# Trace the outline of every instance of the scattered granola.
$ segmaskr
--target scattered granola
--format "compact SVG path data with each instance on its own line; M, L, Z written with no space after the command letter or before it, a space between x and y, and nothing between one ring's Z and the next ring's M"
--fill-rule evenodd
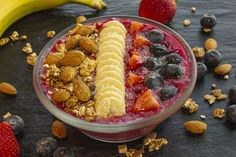
M5 119L13 115L9 112L7 112L4 116L3 114L3 119Z
M184 27L185 26L189 26L191 23L192 22L188 19L185 19L183 22Z
M50 38L54 37L56 33L53 29L52 31L48 31L47 33L47 37Z
M223 94L222 93L221 89L214 89L212 90L212 94L215 98L216 97L217 100L223 100L227 98L227 95Z
M80 66L80 75L84 77L87 77L91 75L91 74L95 69L96 65L96 61L94 60L92 60L88 58L86 58L82 63Z
M216 84L212 84L212 89L215 89L217 87Z
M33 52L32 47L30 43L26 43L26 44L22 49L22 51L26 53L27 54L29 54Z
M27 40L29 38L25 35L20 35L20 40Z
M1 38L0 41L0 46L3 46L7 44L7 42L8 44L10 39L7 37L3 37L5 38Z
M222 119L223 118L225 114L225 110L220 108L216 108L213 112L213 117L216 118Z
M34 66L37 60L37 56L38 57L36 53L34 52L35 53L31 53L31 54L27 56L27 63L33 66Z
M13 41L19 40L20 39L19 34L17 31L13 31L11 35L9 36L12 40Z
M198 59L202 59L204 57L205 53L205 52L204 48L200 47L196 47L192 49L195 57Z
M76 19L76 23L80 23L86 21L86 17L84 16L78 16Z
M205 48L207 51L210 50L215 50L217 47L217 43L215 39L211 38L210 38L206 40L205 43Z
M128 151L127 146L128 145L124 144L122 145L118 145L118 150L119 154L124 154Z
M208 28L203 28L203 32L207 33L212 31L212 29Z
M229 79L229 75L225 75L224 78L224 80L228 80Z
M61 122L57 120L55 120L52 124L51 130L53 135L58 138L61 139L62 139L66 138L68 133L67 134L67 130L64 124Z
M203 120L207 119L206 118L206 116L204 115L200 115L200 118Z
M214 103L216 101L216 97L212 95L206 94L205 96L204 94L204 99L207 100L210 105Z
M183 108L188 110L190 112L188 113L193 113L197 111L198 111L198 109L199 105L194 101L192 100L194 99L188 98L184 105L182 106Z
M191 10L192 13L194 13L198 10L197 9L196 7L192 7Z

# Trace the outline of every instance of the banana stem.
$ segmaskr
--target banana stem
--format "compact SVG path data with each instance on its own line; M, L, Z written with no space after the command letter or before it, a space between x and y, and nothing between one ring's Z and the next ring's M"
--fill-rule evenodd
M102 0L69 0L73 3L77 3L91 7L95 9L100 10L107 7L107 4Z

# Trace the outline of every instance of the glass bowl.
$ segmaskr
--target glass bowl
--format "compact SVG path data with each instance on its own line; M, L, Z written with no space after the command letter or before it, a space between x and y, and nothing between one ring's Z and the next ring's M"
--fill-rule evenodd
M35 90L38 97L41 102L46 108L49 112L59 119L70 125L79 129L85 134L90 137L101 141L110 142L121 142L130 141L141 137L152 131L156 126L164 120L169 117L177 111L187 99L190 95L195 85L197 73L195 57L194 56L191 49L184 39L177 33L171 29L164 25L154 21L144 18L132 16L104 16L90 19L82 23L85 24L90 24L108 19L124 18L144 23L151 24L157 27L173 36L179 43L183 48L188 56L190 63L190 81L186 86L184 91L181 97L180 97L172 104L166 109L159 113L152 116L124 123L125 124L105 124L93 123L82 120L71 115L56 107L49 99L44 93L41 85L41 81L39 78L40 68L44 59L47 55L54 44L61 38L67 34L68 30L72 29L75 25L69 27L59 33L44 46L38 57L37 63L35 64L33 74L33 81Z

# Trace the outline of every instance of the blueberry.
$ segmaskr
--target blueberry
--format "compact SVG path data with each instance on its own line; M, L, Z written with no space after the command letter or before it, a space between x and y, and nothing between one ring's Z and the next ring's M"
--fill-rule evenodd
M23 132L24 126L24 122L22 118L16 115L12 115L4 119L4 121L9 123L10 124L12 129L13 129L15 135L17 135L22 132Z
M175 96L177 92L178 89L174 86L172 85L167 86L163 87L160 91L160 96L161 100L167 100Z
M152 71L156 70L158 66L157 59L153 57L148 57L145 62L144 66L149 70Z
M162 81L161 80L161 76L157 73L153 73L149 75L148 76L145 80L144 83L147 88L152 89L156 89L160 86Z
M59 147L59 149L58 147L54 153L53 152L53 157L75 157L74 151L71 149L67 147Z
M170 64L180 64L182 61L182 59L180 55L176 53L172 53L166 56L166 61Z
M197 62L197 80L202 80L205 76L207 72L207 68L205 64L200 62Z
M229 106L226 110L226 119L231 123L236 124L236 104Z
M155 57L159 57L165 55L169 53L168 50L165 45L155 44L154 44L150 46L150 51Z
M185 71L183 67L175 64L168 64L162 67L160 72L162 76L167 77L165 78L170 78L177 79L184 75L185 73Z
M229 95L229 99L232 104L236 104L236 86L234 86L230 88L228 95Z
M203 15L200 20L200 23L203 28L207 28L211 29L217 24L217 20L215 16L216 15L205 14L207 15Z
M164 39L164 34L158 30L155 29L150 31L147 33L147 39L153 43L159 43L163 41Z
M208 51L204 57L205 64L208 66L213 68L217 66L221 61L222 57L221 53L216 50L211 50L209 51Z
M46 137L41 139L36 143L36 151L39 155L41 157L51 157L57 146L57 142L54 138L50 137Z

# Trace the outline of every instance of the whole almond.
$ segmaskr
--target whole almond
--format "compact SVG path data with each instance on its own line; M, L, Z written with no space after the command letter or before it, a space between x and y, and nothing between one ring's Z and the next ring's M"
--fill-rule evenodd
M12 85L6 82L1 82L0 85L0 91L5 94L12 95L16 95L17 93L17 92L16 88Z
M70 36L66 38L65 44L65 48L68 50L70 50L76 48L78 45L78 43L80 36L79 34L75 34L77 35Z
M232 65L230 64L222 64L218 66L215 68L215 73L218 75L225 75L231 71L232 69Z
M68 51L64 57L60 60L60 64L64 66L77 66L81 64L85 59L86 58L83 52L82 52L78 50L71 50L69 51Z
M203 122L199 121L192 120L194 121L188 121L184 123L184 125L187 130L192 133L199 134L204 133L207 129L207 124Z
M69 99L71 95L70 92L69 92L65 90L61 90L56 92L52 95L52 100L56 102L63 102Z
M73 89L74 93L80 101L84 101L85 102L89 100L91 96L91 92L87 84L82 81L82 79L78 78L77 80L73 81Z
M73 67L62 67L60 70L60 78L65 82L73 81L71 80L74 78L76 74L76 69Z
M52 134L56 137L60 139L62 139L66 138L68 133L67 134L67 129L63 123L57 120L55 120L52 124L51 131L52 129Z
M64 53L58 52L54 53L52 53L48 54L48 55L44 61L44 64L49 64L50 65L54 64L58 64L59 61L64 57Z
M77 25L78 29L77 28L76 34L79 34L83 36L92 35L90 34L94 33L95 29L94 27L82 25L81 24Z
M80 47L85 50L91 53L92 53L96 54L98 51L98 47L93 40L92 41L89 37L81 36L78 41Z
M205 48L208 52L208 50L213 50L217 48L217 43L215 39L211 38L210 38L206 40L205 43Z

